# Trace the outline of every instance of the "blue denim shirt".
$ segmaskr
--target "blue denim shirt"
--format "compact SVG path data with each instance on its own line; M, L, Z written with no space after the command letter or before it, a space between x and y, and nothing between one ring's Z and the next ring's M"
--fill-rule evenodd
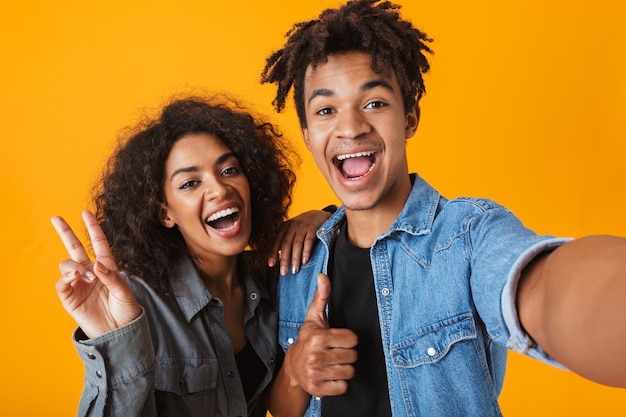
M523 226L516 216L502 206L486 199L460 198L448 201L416 174L412 174L413 188L403 210L388 231L377 238L370 250L385 361L393 416L482 416L501 416L498 400L503 381L508 348L559 366L556 362L535 345L520 326L515 307L515 294L520 271L539 253L555 248L568 240L538 235ZM318 231L319 240L311 259L298 273L281 277L278 284L279 310L279 341L285 351L295 341L316 288L316 275L328 269L329 252L346 213L341 207ZM320 400L313 397L306 416L320 416Z

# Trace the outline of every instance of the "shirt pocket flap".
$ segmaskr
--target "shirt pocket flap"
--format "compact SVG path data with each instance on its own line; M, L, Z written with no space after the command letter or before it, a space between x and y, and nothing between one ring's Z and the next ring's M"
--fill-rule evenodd
M417 331L415 336L406 339L392 346L392 357L396 366L401 367L414 367L429 363L434 363L440 361L450 350L455 343L463 340L477 337L474 319L471 313L467 313L449 318L422 328Z
M188 358L186 359L169 359L161 362L157 368L155 380L155 387L157 390L170 392L182 395L200 392L215 389L217 385L217 379L219 371L217 360Z

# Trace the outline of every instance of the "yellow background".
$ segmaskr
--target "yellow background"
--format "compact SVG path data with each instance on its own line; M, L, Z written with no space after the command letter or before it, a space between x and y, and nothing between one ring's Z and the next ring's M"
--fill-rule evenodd
M172 93L206 90L228 91L274 119L298 146L303 156L295 198L294 213L336 202L302 146L293 109L276 117L271 108L274 88L257 83L266 55L282 45L283 35L294 22L315 17L324 7L338 4L335 0L305 1L275 0L230 2L178 0L41 1L4 3L0 18L0 114L2 142L0 153L2 212L0 219L1 278L0 283L0 416L74 416L84 373L69 339L74 324L61 307L53 287L58 277L57 263L66 255L50 224L49 217L60 213L79 226L79 211L88 205L89 189L111 148L118 130L134 122L142 109L158 107ZM626 3L620 0L436 1L403 0L403 13L435 39L431 73L426 79L428 92L422 102L422 121L417 135L409 141L410 165L447 196L469 195L493 198L511 208L526 224L539 232L576 237L599 232L626 235L624 174L626 139ZM501 401L506 416L621 416L626 408L626 391L602 386L512 353Z

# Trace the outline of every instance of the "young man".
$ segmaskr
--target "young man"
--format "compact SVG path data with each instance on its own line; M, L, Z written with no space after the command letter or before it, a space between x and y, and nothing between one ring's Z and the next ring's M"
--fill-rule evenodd
M343 205L317 232L321 242L299 274L282 277L279 283L280 341L286 352L285 362L275 382L274 392L291 396L292 401L281 400L282 411L273 406L275 417L283 415L340 416L501 416L497 400L505 372L507 348L567 368L602 384L626 387L626 239L602 235L572 241L534 234L507 209L489 200L464 198L448 201L416 174L409 174L405 142L415 134L419 120L418 102L425 89L421 75L428 70L429 37L398 16L399 6L376 0L362 0L324 11L317 20L295 24L284 47L268 58L261 81L278 84L275 108L282 110L291 87L304 139L318 166Z

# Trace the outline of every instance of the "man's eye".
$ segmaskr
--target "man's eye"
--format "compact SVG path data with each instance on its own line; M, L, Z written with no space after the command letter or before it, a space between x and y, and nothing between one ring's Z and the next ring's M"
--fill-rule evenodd
M386 103L382 101L371 101L373 102L369 102L366 106L366 108L375 109L381 108L386 106Z
M320 110L315 114L322 115L329 115L333 113L333 110L330 108L324 108Z

